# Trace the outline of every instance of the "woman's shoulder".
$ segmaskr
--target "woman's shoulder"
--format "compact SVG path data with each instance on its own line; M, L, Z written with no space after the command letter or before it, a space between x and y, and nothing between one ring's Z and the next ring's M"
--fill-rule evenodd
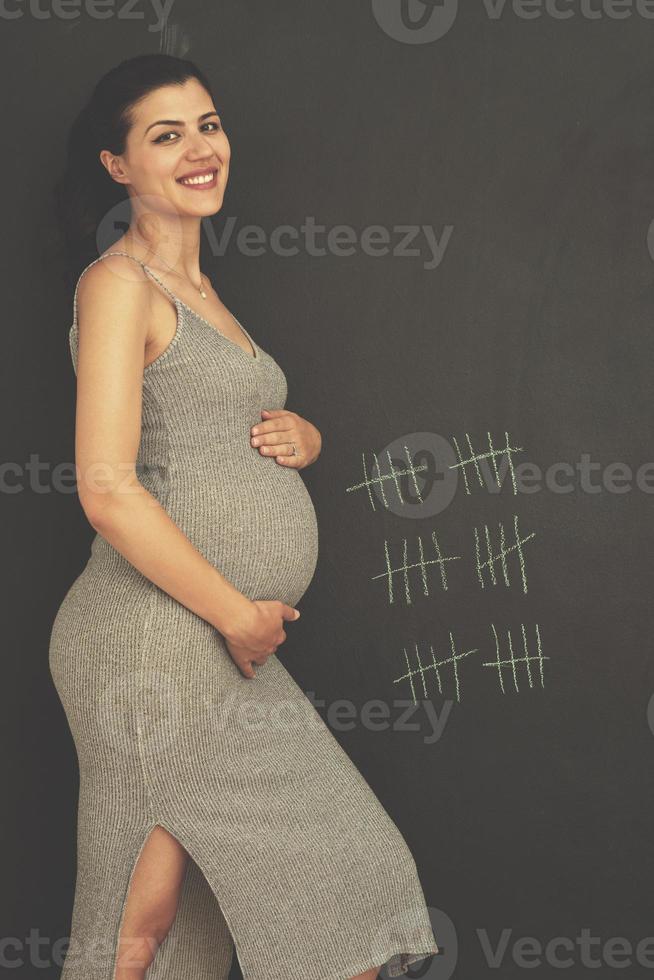
M133 307L136 312L141 312L149 302L150 289L146 288L149 278L142 264L133 257L121 252L107 251L93 260L81 271L76 284L73 303L73 326L77 323L79 310L82 306L86 310L104 309L117 305L123 309Z

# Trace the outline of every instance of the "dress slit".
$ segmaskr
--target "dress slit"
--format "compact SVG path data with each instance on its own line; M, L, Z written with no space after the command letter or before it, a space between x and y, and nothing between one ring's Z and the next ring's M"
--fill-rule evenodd
M121 906L118 916L118 923L115 940L113 956L113 963L111 971L110 980L115 980L118 965L118 961L120 950L121 934L124 923L126 909L135 873L141 856L153 831L158 824L154 824L149 829L141 842L134 860L133 860L126 888L124 892Z

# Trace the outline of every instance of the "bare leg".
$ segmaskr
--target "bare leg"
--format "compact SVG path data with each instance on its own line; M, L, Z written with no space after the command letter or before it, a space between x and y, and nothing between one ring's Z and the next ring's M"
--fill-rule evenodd
M174 921L188 856L187 852L178 841L161 826L156 826L150 834L141 852L134 870L124 910L116 958L114 980L142 980L161 943L169 931Z
M144 980L145 974L175 920L181 888L188 859L188 854L179 841L161 826L156 826L148 837L134 869L126 902L120 930L119 946L116 956L116 966L113 980ZM376 980L382 965L354 976L350 980Z

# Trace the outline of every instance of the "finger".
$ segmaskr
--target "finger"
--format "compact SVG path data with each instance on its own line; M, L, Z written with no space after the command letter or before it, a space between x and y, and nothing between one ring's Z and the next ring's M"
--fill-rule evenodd
M294 413L290 412L290 410L286 408L274 410L262 409L261 412L262 416L265 415L271 418L281 417L285 415L293 415Z
M290 605L283 603L280 611L283 620L297 620L300 616L300 611Z
M274 431L275 428L285 428L296 423L297 418L294 414L280 409L273 417L267 418L260 421L251 426L251 431L255 429L262 432L269 431Z
M291 455L287 456L283 455L275 455L274 458L276 462L288 468L294 468L299 469L302 464L302 459L301 455Z
M251 663L247 662L241 665L241 671L246 678L254 678L256 675Z
M278 443L284 441L288 441L296 431L292 425L282 426L274 422L274 427L264 430L257 426L257 432L252 432L251 437L251 444L257 446L261 445Z
M302 457L302 453L299 452L293 453L293 444L285 443L277 443L267 446L259 447L259 453L264 456L277 457L281 456L285 458L292 457L298 459Z

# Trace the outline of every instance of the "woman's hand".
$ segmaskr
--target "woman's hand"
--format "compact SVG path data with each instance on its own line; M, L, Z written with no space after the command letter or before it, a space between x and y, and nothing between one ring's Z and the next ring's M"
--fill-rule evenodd
M263 409L261 413L264 421L251 427L251 445L259 449L260 454L273 456L278 464L300 469L314 462L320 453L322 441L320 432L312 423L295 413L284 409L271 411ZM296 445L297 455L293 454L292 442Z
M243 609L232 621L228 629L222 633L231 656L242 674L250 679L256 676L252 664L264 664L268 658L286 638L286 633L283 628L284 621L295 620L300 616L300 611L280 601L262 600L248 600Z

